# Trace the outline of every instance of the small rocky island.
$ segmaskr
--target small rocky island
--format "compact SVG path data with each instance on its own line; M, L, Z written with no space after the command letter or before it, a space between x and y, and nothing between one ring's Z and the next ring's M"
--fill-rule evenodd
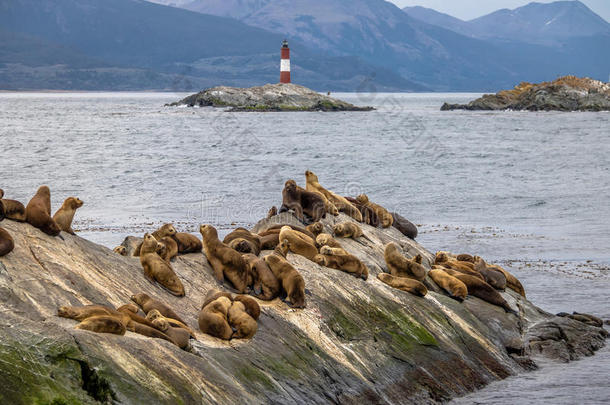
M479 110L483 111L496 110L557 111L610 111L610 84L588 78L578 78L574 76L565 76L554 81L535 84L524 82L518 85L512 90L506 90L493 94L487 94L467 104L450 104L446 103L441 107L441 111L456 110Z
M247 88L240 88L221 86L207 89L165 106L180 106L185 105L191 107L195 106L230 107L230 111L278 112L283 111L370 111L375 109L371 107L361 107L324 95L302 86L293 84L268 84L263 86Z

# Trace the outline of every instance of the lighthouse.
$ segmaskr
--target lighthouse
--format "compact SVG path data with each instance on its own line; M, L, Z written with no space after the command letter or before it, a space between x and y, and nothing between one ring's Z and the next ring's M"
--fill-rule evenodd
M288 46L288 41L284 40L282 45L281 52L280 78L280 83L291 83L290 66L290 50Z

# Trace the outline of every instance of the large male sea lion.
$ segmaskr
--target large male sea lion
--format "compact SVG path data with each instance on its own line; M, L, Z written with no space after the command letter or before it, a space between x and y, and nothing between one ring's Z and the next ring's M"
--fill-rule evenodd
M152 235L147 233L144 238L141 248L140 257L140 262L143 268L145 276L150 279L158 282L172 294L181 297L185 295L185 291L184 286L172 268L170 264L163 259L157 252L158 243Z
M253 293L259 298L263 300L271 300L277 297L281 290L280 283L264 260L252 254L247 254L243 256L248 266L248 270L252 276L253 284Z
M239 301L234 301L228 311L227 318L230 325L237 330L232 334L232 338L249 339L253 337L257 330L257 322L246 311L246 309L243 303Z
M284 258L276 254L272 254L264 257L264 259L273 273L280 282L284 291L286 292L288 299L293 307L298 308L306 308L305 295L305 281L298 271Z
M324 200L318 193L308 191L298 186L294 180L287 180L282 193L282 205L279 212L284 212L289 210L293 210L295 215L301 222L305 222L305 215L309 216L314 223L325 217L326 211Z
M75 213L78 208L82 207L84 203L79 199L75 197L70 197L65 200L63 204L58 211L54 214L53 219L57 224L62 231L69 233L73 235L76 234L72 228L72 224Z
M344 212L359 222L363 221L361 212L345 198L326 189L320 185L318 178L312 171L305 171L306 181L306 188L308 191L317 192L323 195L340 211Z
M400 277L396 277L390 274L386 273L381 273L377 275L378 279L388 285L394 288L410 293L414 295L424 297L428 292L428 291L424 284L414 279L410 278Z
M464 301L468 293L467 286L461 281L459 279L448 274L444 271L439 269L431 269L428 274L436 284L448 293L450 297L455 299L461 302Z
M391 213L393 220L392 226L409 238L414 240L418 234L418 230L415 224L414 224L399 214L395 212Z
M240 253L231 248L219 240L217 231L212 225L203 225L199 228L203 239L203 249L208 260L214 272L215 277L219 282L223 282L226 277L241 294L247 291L248 269L246 262Z
M406 277L421 281L425 280L426 274L426 269L421 265L422 255L416 255L413 259L408 259L401 253L400 248L396 243L391 242L386 245L384 253L384 257L391 275L398 277Z
M281 229L279 236L279 240L283 241L287 241L288 247L293 253L298 254L312 260L318 253L318 251L313 240L306 235L294 230L287 226L286 226Z
M228 312L232 304L231 300L226 297L222 296L203 307L199 314L198 321L199 327L202 332L221 339L228 340L232 337L233 331L227 320Z
M177 320L186 325L186 322L180 318L178 314L167 305L159 300L155 299L144 293L139 293L131 296L131 300L137 304L146 314L155 309L159 311L163 316Z
M9 232L8 232L4 229L0 227L0 257L4 256L10 253L14 248L14 241L12 237Z
M364 206L369 208L373 210L379 219L380 223L383 228L387 228L393 225L393 217L388 210L381 206L369 200L368 196L365 194L361 194L357 197L357 201Z
M239 252L244 254L251 253L258 256L261 250L261 238L259 235L251 233L249 230L239 227L224 237L223 242L224 243Z
M51 216L51 210L50 189L46 186L41 186L34 197L30 201L26 207L26 221L33 226L39 229L43 232L51 236L58 236L61 231L59 227Z

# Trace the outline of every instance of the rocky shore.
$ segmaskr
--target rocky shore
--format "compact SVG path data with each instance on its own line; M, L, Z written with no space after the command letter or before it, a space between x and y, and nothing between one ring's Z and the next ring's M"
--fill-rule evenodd
M579 78L572 76L566 76L551 82L544 82L539 84L521 83L512 90L501 91L495 94L487 94L467 104L450 104L446 103L441 107L441 111L458 110L480 110L484 111L495 110L560 111L610 111L610 83L605 83L587 78Z
M190 107L197 106L202 107L206 106L230 108L230 111L258 112L301 111L371 111L373 107L360 107L319 93L305 87L293 84L268 84L260 87L238 88L221 86L207 89L166 106L178 106L185 105Z
M222 341L198 332L197 314L208 291L220 287L203 252L180 256L171 264L186 286L186 297L175 297L145 278L138 257L124 257L80 237L61 232L61 238L53 238L27 224L5 221L1 224L15 239L15 250L0 260L0 378L3 383L0 402L15 404L46 403L186 403L338 403L421 404L442 402L475 390L491 382L535 367L538 358L549 358L566 362L590 355L605 344L606 331L569 318L549 314L511 290L501 293L518 316L470 295L462 304L448 297L428 278L424 281L430 292L423 298L384 285L375 275L388 270L383 256L385 243L397 242L410 257L420 253L428 269L434 255L393 228L382 229L360 224L367 239L342 241L344 248L366 264L371 272L367 281L321 266L293 253L287 257L305 279L307 308L295 310L280 300L258 301L262 310L256 335L250 340ZM142 291L167 303L198 333L191 352L185 352L170 343L127 332L123 337L74 329L75 321L57 317L57 308L62 305L100 304L116 307L129 302L131 295ZM276 223L298 223L290 213L284 213L259 222L252 230L261 231ZM333 223L353 221L342 214L322 220L328 233ZM131 250L139 239L129 237L123 244Z

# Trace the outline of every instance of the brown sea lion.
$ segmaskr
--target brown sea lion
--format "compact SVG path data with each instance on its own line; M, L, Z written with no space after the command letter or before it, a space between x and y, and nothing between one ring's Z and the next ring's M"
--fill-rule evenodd
M511 289L519 294L525 298L526 297L525 290L523 286L519 280L512 274L500 266L496 264L487 264L487 268L497 271L501 272L505 276L507 283L507 287Z
M426 276L426 269L421 264L422 256L418 255L411 259L407 259L401 252L400 248L395 242L391 242L386 245L384 253L384 257L391 275L398 277L405 277L412 278L419 281L423 281Z
M474 264L475 260L474 261L474 256L469 254L460 254L456 256L456 258L458 261L469 262Z
M152 233L152 235L158 242L164 237L168 237L166 236L173 237L177 233L172 223L166 223ZM132 256L140 256L140 251L142 246L142 242L140 242L134 251Z
M202 242L199 238L189 233L178 232L172 236L178 245L178 251L180 254L197 253L202 252Z
M247 313L243 302L238 301L234 301L228 311L227 319L230 325L236 330L232 337L232 338L243 339L249 339L253 337L257 330L257 322Z
M343 223L333 225L333 231L335 236L345 238L351 238L355 239L364 236L362 229L356 224L352 222L345 222Z
M387 228L393 225L393 217L388 210L381 206L369 200L368 196L365 194L361 194L357 197L357 201L364 206L371 208L376 214L379 219L380 223L383 228Z
M258 320L261 312L260 307L257 301L253 298L247 295L236 295L233 302L238 301L242 302L244 306L246 311L254 320Z
M115 316L105 315L99 315L86 318L74 327L77 329L85 330L98 333L106 333L120 335L124 335L126 332L126 326L121 319Z
M207 293L204 301L201 307L202 309L210 303L216 300L221 297L225 297L228 298L232 303L233 299L233 295L230 293L225 291L221 291L216 289L212 289Z
M264 236L261 236L261 250L273 250L279 243L279 229L278 232L269 234Z
M253 293L259 298L263 300L271 300L277 297L281 290L280 283L264 260L252 254L247 254L243 256L246 261L249 271L252 276L253 284Z
M118 254L122 256L126 256L127 255L127 251L125 247L126 246L118 246L113 249L113 252Z
M82 207L84 203L79 199L75 197L70 197L65 200L63 204L58 211L54 214L53 219L57 224L62 231L75 235L75 233L72 228L72 224L75 213L78 208Z
M345 198L326 189L320 185L318 178L312 171L305 171L306 181L306 188L308 191L317 192L323 195L340 211L342 211L359 222L363 221L361 212Z
M423 283L411 278L400 277L396 277L390 274L386 273L381 273L377 275L378 279L388 285L394 288L410 293L414 295L423 297L429 292Z
M336 248L331 248L327 246L323 246L320 251L320 253L314 257L314 262L322 266L339 270L352 274L354 277L361 278L364 280L368 280L368 268L356 257L344 251L345 253L340 252L344 249Z
M468 294L479 298L489 303L502 307L507 312L517 314L496 290L484 281L476 277L468 275L452 269L446 269L445 272L461 281L467 286Z
M322 223L318 221L319 222L316 222L307 226L306 229L312 233L315 237L324 231L324 227Z
M43 232L51 236L58 236L61 231L55 220L51 217L51 210L50 189L46 186L41 186L34 197L30 201L26 207L26 221L33 226L39 229Z
M267 219L272 218L274 216L278 215L278 210L276 206L272 206L269 210L267 215Z
M272 254L264 257L265 261L276 277L280 281L282 288L286 293L292 307L299 308L306 308L305 295L305 281L298 271L284 258L276 254Z
M164 251L162 255L159 255L168 263L174 258L178 255L178 245L176 241L170 236L164 236L157 242L165 247Z
M346 196L345 198L358 209L361 213L363 217L363 222L374 227L379 227L380 222L379 218L374 210L370 207L362 204L355 198Z
M327 255L349 255L349 251L348 253L344 248L340 247L332 247L327 245L323 245L325 246L320 247L320 254Z
M172 294L182 298L185 294L184 286L172 268L170 264L163 259L156 251L159 244L153 236L147 233L144 238L141 248L140 261L145 275L148 279L156 281L165 288Z
M241 293L246 292L248 285L248 268L246 262L240 253L231 248L219 240L217 231L212 225L203 225L199 228L203 239L203 248L206 256L214 272L215 277L219 282L223 282L225 278L229 280L236 289Z
M132 304L127 304L117 308L116 311L117 311L126 315L133 321L150 327L154 328L154 326L150 320L138 314L139 309L136 305Z
M8 219L20 222L26 222L26 209L24 205L20 202L15 200L7 199L3 199L3 190L2 192L2 197L0 197L0 217L4 219Z
M163 316L177 320L186 325L186 322L180 318L178 314L173 311L169 306L158 300L153 298L148 295L144 293L139 293L131 296L131 300L134 302L147 314L154 309L158 310Z
M317 237L312 233L305 227L302 227L289 224L277 224L271 226L265 230L258 233L259 236L264 236L279 232L284 226L288 226L292 229L296 231L300 232L308 236L313 240Z
M289 246L288 241L284 240L276 246L273 253L283 258L286 258L289 251Z
M473 264L468 262L462 262L458 261L448 253L440 251L436 253L435 258L434 264L440 266L444 268L458 271L464 274L466 274L485 280L482 274L472 268Z
M428 272L428 274L436 284L448 293L450 297L455 299L461 302L464 301L468 293L467 286L461 281L455 277L450 275L444 271L439 269L433 269Z
M199 328L202 332L215 337L226 340L230 339L233 333L232 329L228 322L227 318L229 309L233 303L226 297L220 297L203 307L199 314L198 319Z
M189 333L192 338L196 340L195 332L187 325L175 319L166 317L161 314L157 309L153 309L147 313L144 319L152 324L152 322L160 318L166 321L171 326L177 328L181 328L185 330ZM154 324L151 326L156 327Z
M486 282L493 287L498 290L504 291L507 285L507 280L503 273L492 269L488 268L486 263L483 259L476 255L474 264L475 270L482 274Z
M73 306L63 306L59 307L57 315L60 317L81 321L90 317L97 316L105 315L112 316L116 316L117 314L115 310L111 308L99 305L88 305L79 307Z
M311 260L319 253L315 245L313 240L307 236L299 232L294 230L287 226L286 226L281 229L279 237L280 241L287 241L288 246L291 252L298 254Z
M342 248L342 245L328 233L320 233L316 238L315 242L317 247L320 248L323 246L327 246L335 248Z
M222 242L226 244L230 247L241 253L250 253L254 254L258 256L261 250L261 236L252 233L246 229L241 227L236 229L227 235L226 235Z
M393 220L392 226L404 235L413 240L418 236L418 230L415 224L414 224L399 214L395 212L391 213Z
M190 333L185 329L171 326L169 322L164 318L158 318L152 321L153 324L156 329L162 332L170 338L176 346L184 350L189 350L191 346L190 343Z
M14 248L14 241L10 233L3 228L0 227L0 257L4 256L10 253Z
M326 208L323 198L318 194L304 189L298 186L294 180L287 180L282 193L282 205L279 212L285 212L289 210L294 210L294 216L302 222L305 222L305 215L309 216L314 223L325 217L326 213Z

